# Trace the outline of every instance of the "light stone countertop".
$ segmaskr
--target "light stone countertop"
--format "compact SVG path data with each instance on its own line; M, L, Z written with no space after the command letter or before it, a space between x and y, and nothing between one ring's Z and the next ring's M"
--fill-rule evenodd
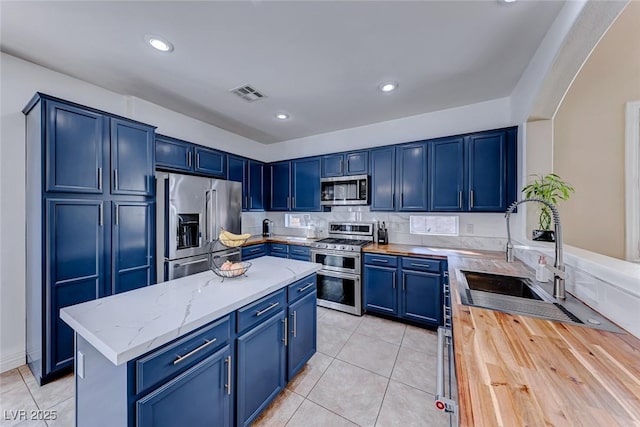
M223 279L209 271L60 309L60 317L80 335L115 365L120 365L242 307L315 272L321 268L320 264L267 256L251 260L252 265L245 277Z

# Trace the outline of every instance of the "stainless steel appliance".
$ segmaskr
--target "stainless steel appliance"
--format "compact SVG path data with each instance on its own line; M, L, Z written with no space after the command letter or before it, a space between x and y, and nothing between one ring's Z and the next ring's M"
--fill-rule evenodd
M164 259L164 263L158 263L158 278L169 280L208 270L210 255L224 257L234 260L240 260L240 251L236 249L229 249L216 240L222 228L238 235L241 231L241 217L242 183L236 182L170 173L157 175L158 231L158 247L164 251L157 259Z
M357 175L355 176L350 176L326 178L321 178L321 205L333 206L336 205L365 205L369 204L369 175Z
M317 291L318 305L343 311L351 314L362 315L361 262L361 252L363 247L373 242L374 227L373 223L329 223L329 233L331 237L317 241L311 245L311 261L319 263L324 267L317 273Z
M459 426L457 381L455 367L455 358L453 338L451 304L451 297L448 273L445 273L445 282L443 288L443 299L444 319L443 326L438 328L437 369L435 400L436 409L449 414L449 427L455 427Z
M268 219L264 219L262 225L262 236L265 237L270 237L271 235L271 227L273 223L274 222Z

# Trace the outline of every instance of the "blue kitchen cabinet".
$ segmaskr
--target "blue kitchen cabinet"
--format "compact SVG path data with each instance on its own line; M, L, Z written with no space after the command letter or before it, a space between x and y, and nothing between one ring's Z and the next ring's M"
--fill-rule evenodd
M515 127L508 130L500 130L477 133L467 136L468 160L468 172L467 185L469 190L468 197L468 210L472 212L504 212L507 208L509 203L516 199L510 187L514 187L512 182L515 181L515 168L509 169L509 161L513 165L515 161L515 141L514 135Z
M321 157L322 169L322 177L336 177L348 175L362 175L368 173L368 151L365 150L359 151L344 153L330 154Z
M214 177L225 179L226 177L226 169L227 165L226 158L226 153L216 150L199 146L195 146L194 154L195 156L195 161L194 172Z
M395 157L396 151L394 146L388 146L386 147L372 149L369 154L370 158L370 166L371 176L370 183L371 211L395 211L395 189L396 175L395 171L396 163Z
M189 172L193 170L193 154L194 148L193 144L177 139L162 135L156 135L155 142L155 153L156 167L165 170Z
M45 300L49 302L46 310L46 342L50 343L47 350L42 368L42 375L46 376L64 368L71 367L73 363L73 330L58 317L59 310L64 307L99 298L107 293L105 271L106 259L104 245L106 229L104 221L105 203L101 200L66 199L57 198L46 200L46 227L47 231L46 246L48 255L46 266L50 280L45 290ZM37 327L36 316L32 315L27 318L27 329Z
M46 101L46 156L44 156L46 177L45 182L45 191L102 194L104 190L102 179L104 159L105 155L104 150L108 136L108 121L105 116L97 112L76 106L54 101Z
M214 354L208 357L148 395L136 401L136 427L155 427L198 426L214 425L223 427L232 425L232 412L233 402L230 392L232 377L232 370L230 365L232 361L231 348L228 344Z
M441 324L442 290L442 278L440 274L429 273L417 271L407 270L403 268L400 272L401 291L400 311L399 313L400 317L417 322L436 325Z
M300 211L305 212L321 210L320 199L320 157L313 157L311 158L300 159L291 161L291 190L292 194L291 211Z
M246 211L248 207L248 190L247 173L248 161L247 159L231 155L228 155L227 160L227 179L231 181L242 182L242 210Z
M114 294L131 290L150 285L155 283L155 253L154 249L155 229L153 220L155 216L155 203L147 201L138 202L122 201L113 201L112 240L112 286L111 293Z
M287 351L286 347L287 331L287 317L281 308L278 312L274 312L270 318L237 338L237 349L236 426L249 426L266 406L279 394L286 384L286 363Z
M465 142L464 137L454 137L434 140L429 143L429 210L446 212L461 211L465 209L464 174L464 148Z
M298 245L289 245L289 258L292 259L311 262L310 247L306 246Z
M289 258L289 248L287 244L277 243L270 243L269 246L269 255L272 256L283 258Z
M268 254L268 243L262 243L260 244L251 245L247 246L243 246L241 249L241 256L243 261L245 261L260 257Z
M264 187L265 171L265 165L260 162L252 160L248 160L247 177L247 184L248 204L247 211L264 211L265 207Z
M390 315L398 315L398 308L397 300L398 296L397 287L397 269L394 267L384 267L373 265L365 264L363 273L364 281L365 310Z
M304 366L316 351L317 343L317 301L315 289L312 292L291 304L288 309L289 317L288 359L287 376L288 380L292 379Z
M291 164L289 161L273 163L269 165L270 171L270 210L275 211L286 211L290 210L291 203L290 190L290 176Z
M425 142L416 143L398 146L396 149L397 167L397 187L396 192L398 199L398 211L426 211L428 202L427 195L428 184L427 163L428 148Z
M150 126L117 118L110 118L111 158L111 194L145 196L153 196L155 187L154 168L155 151L154 146L154 128Z

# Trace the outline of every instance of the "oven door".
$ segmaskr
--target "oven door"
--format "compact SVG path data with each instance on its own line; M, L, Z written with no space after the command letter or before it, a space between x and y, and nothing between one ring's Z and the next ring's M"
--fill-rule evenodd
M329 270L339 272L348 273L356 275L360 275L361 271L361 256L359 252L348 252L324 250L311 250L311 261L313 262L322 264L324 270Z
M338 310L357 315L362 315L362 297L360 276L356 275L324 270L317 271L317 305Z

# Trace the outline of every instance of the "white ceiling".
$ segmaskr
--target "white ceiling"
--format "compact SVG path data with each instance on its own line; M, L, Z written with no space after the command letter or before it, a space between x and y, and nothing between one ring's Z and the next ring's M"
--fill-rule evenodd
M507 5L496 0L442 1L268 1L188 2L2 1L0 8L2 51L126 95L136 96L263 143L271 143L509 96L564 3L560 1L521 1ZM228 90L247 83L267 95L266 99L247 104ZM144 43L147 33L166 37L176 48L171 54L156 52ZM379 93L378 84L389 79L399 82L399 90L388 94ZM290 120L278 121L273 115L282 111L291 114Z

